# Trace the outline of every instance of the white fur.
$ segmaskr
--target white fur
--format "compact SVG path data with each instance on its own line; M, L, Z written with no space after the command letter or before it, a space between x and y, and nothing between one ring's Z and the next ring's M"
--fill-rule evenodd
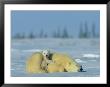
M42 53L43 57L48 58L50 53L50 51L48 50L43 50Z
M50 58L48 58L50 54L50 51L48 50L43 50L42 53L43 57L43 61L41 65L42 68L46 70L47 70L47 68L48 64L49 64L53 61L48 59Z

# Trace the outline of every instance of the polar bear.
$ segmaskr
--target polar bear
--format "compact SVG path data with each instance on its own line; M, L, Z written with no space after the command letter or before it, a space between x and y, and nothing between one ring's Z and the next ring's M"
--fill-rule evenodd
M26 64L26 71L30 73L45 73L46 71L41 68L42 60L43 62L43 57L42 53L38 52L37 52L33 54L32 55L27 61Z
M26 71L30 73L45 73L49 72L47 73L58 72L65 72L63 71L70 72L76 72L80 71L81 67L80 66L77 62L67 55L66 54L56 53L51 53L47 50L43 50L45 51L35 53L30 57L26 63Z
M52 60L49 60L50 52L49 50L43 50L42 52L43 58L42 65L41 63L41 68L47 71L47 68L48 64L52 63Z

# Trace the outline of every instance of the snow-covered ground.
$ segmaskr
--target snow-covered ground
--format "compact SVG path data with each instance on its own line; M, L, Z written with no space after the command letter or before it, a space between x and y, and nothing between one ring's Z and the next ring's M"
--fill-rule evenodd
M93 77L100 76L100 40L98 39L53 39L49 38L47 39L20 39L22 40L13 39L11 43L11 76L20 77L28 77L32 76L43 77ZM83 69L87 72L71 72L53 73L34 74L30 74L25 71L25 65L27 58L33 54L34 52L38 52L44 49L50 49L52 53L53 52L58 52L65 53L69 55L76 60L79 64L83 66Z

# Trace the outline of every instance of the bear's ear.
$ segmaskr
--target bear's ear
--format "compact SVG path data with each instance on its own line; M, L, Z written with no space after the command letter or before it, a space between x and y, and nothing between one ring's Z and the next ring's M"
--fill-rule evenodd
M43 49L42 51L39 52L43 53Z

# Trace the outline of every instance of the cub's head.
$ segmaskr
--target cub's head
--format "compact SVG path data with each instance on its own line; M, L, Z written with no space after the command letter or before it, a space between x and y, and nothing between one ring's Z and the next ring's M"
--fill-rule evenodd
M48 50L43 50L42 53L43 56L47 58L49 57L50 53L50 51Z

